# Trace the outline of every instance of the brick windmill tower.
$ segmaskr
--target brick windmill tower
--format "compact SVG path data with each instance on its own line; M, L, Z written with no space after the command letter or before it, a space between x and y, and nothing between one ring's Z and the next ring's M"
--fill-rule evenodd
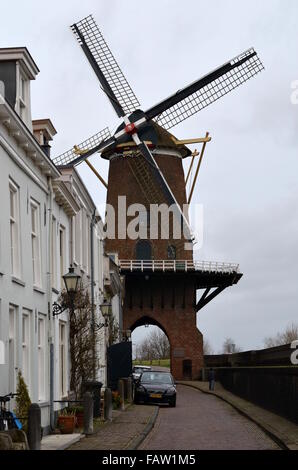
M56 158L55 163L65 165L76 165L84 161L101 178L87 159L96 152L109 161L109 174L107 188L107 202L115 211L115 233L107 235L106 252L118 253L120 269L125 278L125 299L123 309L123 329L132 331L138 326L150 324L159 326L168 336L171 349L171 370L176 379L188 378L195 379L199 377L203 362L203 344L202 335L196 327L196 315L199 310L227 287L237 283L241 276L237 265L197 261L193 259L193 238L187 211L183 211L183 205L187 203L186 184L183 168L183 160L192 154L184 144L197 142L202 144L202 148L198 168L209 137L187 141L178 141L169 131L172 127L218 99L261 71L263 67L255 51L251 49L236 57L210 73L144 112L140 109L140 105L92 17L88 17L70 26L75 36L100 82L102 88L122 123L112 137L107 128ZM159 207L170 208L168 220L163 218L158 211ZM191 167L196 156L192 155Z

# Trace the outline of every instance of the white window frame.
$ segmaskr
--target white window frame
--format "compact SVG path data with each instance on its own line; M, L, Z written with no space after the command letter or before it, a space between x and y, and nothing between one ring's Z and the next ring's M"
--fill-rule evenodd
M23 122L27 123L27 121L29 117L29 81L21 67L19 65L18 70L18 108L17 110L19 115Z
M64 283L63 278L62 276L66 273L66 236L65 238L66 231L64 226L60 225L59 228L59 241L58 239L59 245L59 267L60 289L61 291L64 287Z
M21 265L20 232L20 208L19 187L9 178L9 193L10 215L10 235L11 257L11 271L12 275L18 278L21 278Z
M8 356L9 378L9 392L15 392L16 388L16 379L17 357L17 331L18 311L18 307L9 303L9 322L8 339L9 343L8 350Z
M37 287L42 287L41 262L41 237L40 214L40 204L34 200L30 198L30 206L31 228L31 242L32 258L33 280L33 285Z
M87 273L88 271L88 244L89 240L88 233L88 217L86 211L86 209L82 209L82 227L81 246L82 258L81 267L83 271Z
M74 259L77 265L81 267L82 261L82 209L76 214L75 219L75 235L74 240L75 238L74 255Z
M38 315L37 336L38 362L38 401L44 401L46 398L46 316L41 314Z
M52 232L51 249L52 269L51 279L52 281L52 287L58 289L57 274L57 259L58 255L57 248L57 221L55 217L52 217L52 229L51 227Z
M25 382L27 386L30 394L31 380L31 339L31 317L32 311L25 309L23 309L22 316L22 374Z
M87 235L87 217L86 210L82 209L82 227L81 234L82 232L81 241L81 248L82 258L81 263L81 267L86 273L87 263L87 239L86 241Z
M87 215L87 235L86 248L87 246L86 252L87 250L86 257L86 271L88 275L90 273L90 269L91 251L91 220L90 216ZM94 243L94 239L93 237L93 241ZM94 231L94 228L93 229Z
M59 390L60 398L66 397L67 393L67 348L66 331L67 325L66 327L66 322L59 321Z

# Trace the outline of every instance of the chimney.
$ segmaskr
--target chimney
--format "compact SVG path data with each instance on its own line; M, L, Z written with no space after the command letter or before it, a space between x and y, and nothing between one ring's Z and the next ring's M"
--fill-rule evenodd
M39 119L41 120L36 120L32 121L33 133L35 138L43 149L49 158L50 157L50 153L51 147L49 143L57 133L57 132L52 123L50 119Z

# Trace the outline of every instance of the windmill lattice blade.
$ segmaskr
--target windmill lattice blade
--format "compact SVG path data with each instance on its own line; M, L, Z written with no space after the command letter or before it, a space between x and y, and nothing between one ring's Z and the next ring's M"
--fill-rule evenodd
M198 80L188 87L178 92L174 95L158 105L151 109L146 113L149 118L153 118L160 125L166 129L169 129L206 107L242 84L264 69L263 65L257 55L253 48L251 48L214 71ZM162 111L155 117L154 115L158 110ZM181 95L181 99L179 101L179 95ZM162 104L165 103L164 110ZM172 106L171 101L175 103ZM187 91L191 92L187 95ZM193 92L190 90L197 90ZM166 107L168 102L168 108Z
M89 157L91 152L91 154L96 152L96 148L106 139L110 137L110 130L106 127L101 131L97 133L91 137L82 142L78 145L58 156L52 159L55 165L60 166L67 165L78 159L79 154L80 156L80 151L88 150L88 155ZM85 154L83 154L81 160L83 160ZM94 152L91 150L94 149Z
M113 55L103 37L91 14L89 16L71 26L73 32L80 45L82 46L82 40L78 32L83 36L84 40L96 63L116 98L126 114L128 114L140 107L139 102L127 81ZM110 97L112 103L113 105L113 97ZM104 90L107 94L109 97L109 92Z

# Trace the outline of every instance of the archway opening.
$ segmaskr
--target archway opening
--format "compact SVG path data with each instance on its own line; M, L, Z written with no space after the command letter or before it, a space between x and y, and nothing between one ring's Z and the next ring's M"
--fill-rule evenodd
M166 332L162 326L150 317L141 317L135 324L131 326L132 336L133 365L145 365L150 366L157 370L170 370L171 366L170 359L170 342Z

